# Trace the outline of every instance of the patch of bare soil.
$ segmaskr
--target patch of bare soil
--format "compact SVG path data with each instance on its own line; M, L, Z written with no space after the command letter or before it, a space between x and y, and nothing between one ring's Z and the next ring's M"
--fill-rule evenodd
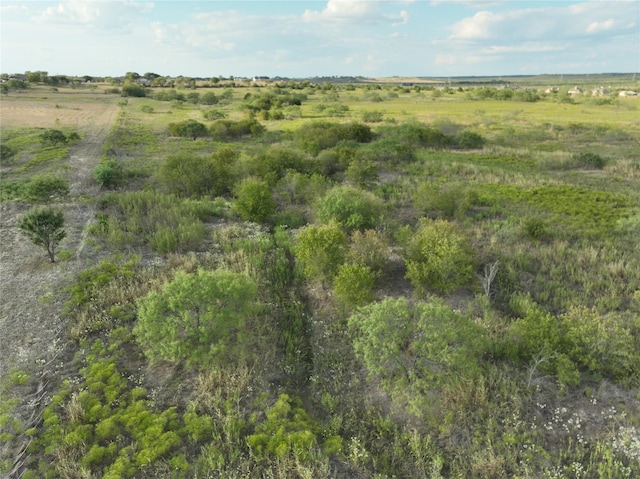
M78 273L99 261L102 253L86 245L86 226L95 218L95 198L99 192L99 188L92 179L92 171L101 159L103 144L106 140L117 113L117 107L115 103L105 106L98 121L85 126L82 140L71 149L67 172L70 186L70 195L64 202L54 205L64 212L67 238L61 242L58 249L70 252L71 258L51 264L44 249L34 245L21 234L17 226L20 217L34 206L18 202L0 203L0 376L3 382L10 380L7 373L15 369L25 370L35 379L31 399L23 398L27 403L20 408L21 418L26 423L37 421L38 400L45 397L48 381L44 380L59 367L59 357L65 342L65 320L61 315L64 298L60 293Z

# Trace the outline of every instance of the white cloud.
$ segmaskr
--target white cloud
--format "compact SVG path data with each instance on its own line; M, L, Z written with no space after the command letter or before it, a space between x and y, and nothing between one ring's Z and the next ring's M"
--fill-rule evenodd
M437 65L452 65L456 63L457 63L457 57L453 55L447 54L437 54L435 58L434 63Z
M68 0L38 11L34 11L33 18L36 22L44 24L87 27L102 29L128 29L136 19L153 9L153 4L149 2L145 3L138 2L131 0L107 1Z
M451 28L453 33L450 38L455 39L480 39L489 38L492 36L493 26L497 24L502 20L502 16L486 11L480 11L472 17L466 18L455 24Z
M527 42L519 45L493 45L483 48L480 52L489 54L498 53L531 53L550 52L567 50L568 44L541 43L535 42Z
M558 39L583 37L587 34L624 32L633 29L635 25L629 26L627 18L638 14L639 7L637 2L629 1L601 2L596 1L590 1L579 4L566 6L544 6L539 8L517 9L502 13L496 13L489 11L481 11L470 17L465 18L450 26L451 34L447 40L462 41L498 40L502 43L525 41L541 41L551 38ZM608 19L603 21L603 17Z
M438 6L444 4L457 3L462 4L475 9L484 9L502 5L506 4L510 0L432 0L430 4L433 6Z
M612 29L614 25L614 19L610 19L601 22L597 21L592 23L587 27L586 32L589 33L595 33Z
M408 22L409 16L407 10L402 10L398 13L388 14L382 12L383 7L394 4L408 4L413 3L413 0L380 1L364 0L328 0L324 9L320 11L316 10L306 10L302 15L302 21L309 23L317 23L337 26L348 25L371 24L381 22L391 22L392 26L404 25Z

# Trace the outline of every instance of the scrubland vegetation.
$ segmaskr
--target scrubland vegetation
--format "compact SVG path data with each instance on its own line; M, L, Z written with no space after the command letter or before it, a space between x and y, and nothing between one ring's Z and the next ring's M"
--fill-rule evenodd
M30 384L30 371L13 370L4 378L0 427L4 445L1 472L10 472L19 453L22 478L323 478L639 478L640 474L640 104L636 98L569 97L565 94L475 86L439 89L427 86L302 84L291 82L279 85L180 89L97 89L90 94L120 101L119 113L92 178L102 188L93 203L97 214L86 230L97 259L55 294L64 297L67 326L63 363L30 424L12 413L25 405L17 394ZM63 162L79 138L72 130L3 129L2 134L2 201L59 204L68 201Z

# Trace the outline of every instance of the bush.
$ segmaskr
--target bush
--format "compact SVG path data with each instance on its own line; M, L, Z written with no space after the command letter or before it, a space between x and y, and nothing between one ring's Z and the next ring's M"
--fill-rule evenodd
M449 306L439 300L411 303L405 298L388 298L383 301L364 306L348 319L348 326L353 335L353 344L357 355L364 363L371 375L379 379L386 390L398 394L411 403L415 412L420 415L422 402L428 400L426 392L457 379L474 377L479 371L480 356L484 349L484 335L481 329L468 319L452 310Z
M42 144L46 146L54 146L60 144L65 144L68 140L66 136L62 131L54 129L48 129L40 135L40 139Z
M103 158L99 164L94 168L93 173L94 180L104 188L113 189L119 186L124 179L124 171L122 166L115 159Z
M237 339L235 335L240 331L245 317L250 311L257 294L257 288L254 282L244 275L222 270L209 271L199 270L192 274L178 272L172 281L164 285L160 292L151 292L138 302L138 319L134 331L147 356L153 361L164 359L177 362L184 361L200 364L208 362L215 358L228 358L225 350L232 349Z
M535 240L541 240L546 238L549 234L547 225L545 221L540 218L532 216L530 216L523 219L522 226L522 230L526 237Z
M471 131L465 130L458 134L456 138L456 142L459 147L465 149L479 149L483 147L485 143L485 138L481 135L477 133Z
M146 91L142 86L134 84L127 84L122 87L122 93L121 93L123 97L146 97Z
M300 148L316 156L322 150L336 146L340 141L354 141L360 143L365 143L373 140L373 133L369 126L353 122L348 124L334 123L323 121L317 121L305 125L299 128L294 134L295 141Z
M383 201L372 193L350 186L336 186L327 192L327 193L318 203L316 210L316 215L319 221L326 223L334 221L340 225L348 232L355 230L362 230L374 228L380 221L383 211L384 206Z
M601 169L606 165L606 160L599 155L591 152L581 152L573 155L573 159L578 167L584 168Z
M235 199L233 206L234 210L238 212L243 219L249 221L260 222L264 221L272 215L275 211L275 202L269 185L264 181L254 177L243 179L234 189Z
M26 188L25 197L32 202L49 202L56 198L60 198L69 195L69 189L68 182L64 179L59 177L41 176L36 176L31 179Z
M217 104L219 101L218 97L216 96L214 92L209 91L205 93L200 97L199 102L202 104L206 105L210 105Z
M430 288L439 293L446 294L453 292L456 288L466 285L473 277L474 260L471 246L460 230L452 223L442 220L427 220L421 222L416 232L410 240L407 248L405 262L407 269L407 276L415 287L420 290Z
M368 267L374 274L378 274L385 268L388 258L388 245L385 239L375 230L367 230L363 232L357 230L351 235L348 259L352 263Z
M329 280L334 277L340 266L345 260L348 249L346 236L339 226L334 222L324 225L310 225L301 229L296 240L295 253L296 257L302 264L304 272L309 279L322 281Z
M211 120L209 121L222 119L226 117L226 115L223 111L217 110L205 110L204 112L203 110L203 115L206 120Z
M478 202L478 196L475 190L458 184L449 183L442 185L435 185L432 183L423 183L418 186L413 198L414 206L422 213L430 217L461 218L468 212L471 207Z
M0 161L4 162L9 160L15 156L16 152L13 148L5 143L0 143Z
M373 290L376 275L368 266L357 264L342 264L338 270L333 282L333 291L339 302L349 308L354 308L366 305L376 299Z
M367 123L378 123L383 121L384 116L384 112L380 111L364 111L362 114L362 120Z
M177 123L170 123L168 127L169 132L172 136L187 137L196 140L197 138L207 136L209 133L207 127L203 124L195 120L191 119L183 122Z

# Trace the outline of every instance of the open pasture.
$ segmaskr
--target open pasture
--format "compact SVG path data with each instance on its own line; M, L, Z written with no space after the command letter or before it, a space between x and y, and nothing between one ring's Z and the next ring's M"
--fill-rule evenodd
M27 127L52 128L71 127L79 131L85 131L110 125L113 112L120 100L120 96L104 94L101 90L82 89L78 90L67 89L56 91L43 87L36 87L27 91L12 93L2 98L0 102L0 129Z

